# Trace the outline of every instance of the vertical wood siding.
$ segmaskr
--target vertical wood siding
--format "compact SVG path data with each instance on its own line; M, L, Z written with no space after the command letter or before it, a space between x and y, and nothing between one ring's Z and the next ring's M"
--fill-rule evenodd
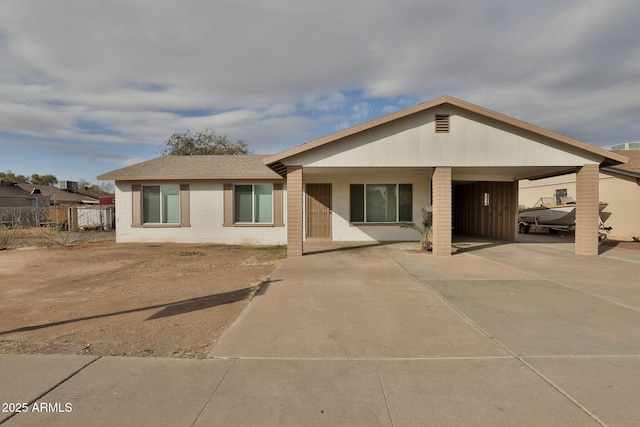
M454 233L479 235L502 240L515 241L517 230L517 182L477 182L454 187L453 209ZM484 206L485 198L485 193L488 193L488 206Z

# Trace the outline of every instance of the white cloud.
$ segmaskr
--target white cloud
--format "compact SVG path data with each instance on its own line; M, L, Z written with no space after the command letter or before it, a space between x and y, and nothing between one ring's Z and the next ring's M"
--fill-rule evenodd
M370 116L373 110L372 105L366 102L359 102L352 107L353 111L354 111L353 118L359 121L367 120Z
M640 3L633 0L584 0L520 2L450 0L375 2L361 0L312 2L293 0L273 0L267 3L230 0L83 0L2 0L0 10L0 133L49 140L111 144L123 156L130 144L158 146L175 131L211 129L235 139L247 139L257 152L272 152L369 119L405 107L414 102L448 94L602 146L639 138L637 120L640 104L640 35L636 24Z
M302 104L303 108L309 111L331 112L342 108L347 104L348 100L345 95L337 91L331 91L327 93L305 95L302 99Z

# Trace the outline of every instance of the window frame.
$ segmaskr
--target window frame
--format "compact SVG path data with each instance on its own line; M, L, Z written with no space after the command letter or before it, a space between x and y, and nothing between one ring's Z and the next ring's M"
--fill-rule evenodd
M141 185L141 197L142 199L140 215L141 213L141 225L146 226L150 225L153 226L178 226L182 224L181 188L180 184L155 184L151 185ZM146 188L158 188L159 202L159 217L160 221L158 222L145 221L145 200L144 202ZM163 197L165 192L164 188L172 187L173 190L178 190L172 195L176 196L177 204L177 211L178 217L176 221L169 222L165 220L165 197Z
M232 217L233 225L243 226L244 225L267 226L271 226L275 225L275 218L276 214L275 209L275 187L274 183L241 183L235 184L234 182L232 192L233 201L232 204ZM256 221L256 186L270 186L270 203L271 207L270 214L270 222L262 222ZM251 185L251 221L237 221L238 215L237 196L236 189L239 187L247 187Z
M388 225L397 224L405 222L413 222L413 210L414 200L413 183L351 183L349 187L349 205L350 209L349 216L349 224ZM388 187L393 185L395 188L395 220L389 221L367 221L367 195L369 186L381 186ZM402 186L408 186L411 191L411 200L408 219L402 219L402 213L400 192ZM354 202L353 198L354 194L354 187L360 187L357 196L362 198L362 208L358 209L358 213L362 215L362 220L354 219Z
M567 188L562 188L558 189L555 189L555 196L554 194L555 201L557 205L563 204L563 198L567 198L568 197L568 193Z

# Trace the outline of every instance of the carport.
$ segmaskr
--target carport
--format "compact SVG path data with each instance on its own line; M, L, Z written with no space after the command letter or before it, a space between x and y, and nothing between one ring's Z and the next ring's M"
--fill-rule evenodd
M455 98L444 96L296 147L265 159L264 163L286 178L288 250L289 256L302 256L305 239L318 238L309 233L312 217L314 229L324 230L321 238L335 241L348 240L390 241L397 240L415 240L417 236L397 227L404 221L420 222L422 208L433 211L433 251L436 256L451 255L453 231L513 241L517 238L518 180L539 178L577 172L577 210L575 254L580 255L598 255L598 168L627 162L625 157ZM379 192L387 215L383 217L365 214L375 208L366 195L374 190ZM406 194L404 206L400 200L402 191Z
M538 168L521 168L487 168L478 171L472 176L467 169L453 169L452 174L452 221L454 233L481 236L489 238L516 242L518 238L518 181L522 179L535 179L541 176ZM595 225L595 232L593 227L585 232L588 237L597 236L598 217L596 216ZM581 196L582 201L588 200L589 194ZM592 192L591 197L598 201L598 195ZM546 172L543 176L552 176L556 173ZM583 202L578 209L586 207ZM583 185L591 185L583 180Z

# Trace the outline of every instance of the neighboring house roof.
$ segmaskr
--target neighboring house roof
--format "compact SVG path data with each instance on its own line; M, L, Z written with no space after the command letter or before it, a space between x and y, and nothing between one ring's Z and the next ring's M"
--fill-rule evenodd
M16 185L0 185L0 199L35 199L36 197L35 195L31 195L30 192L23 189Z
M626 158L621 155L559 134L536 126L487 109L449 96L444 96L379 118L290 149L266 158L263 162L273 169L284 175L286 169L282 163L283 160L324 145L333 143L345 138L356 134L429 109L446 104L474 113L489 119L498 121L543 137L549 138L567 145L572 149L576 148L603 157L602 166L611 166L626 162Z
M603 169L610 172L619 173L640 178L640 150L612 150L613 152L624 156L628 158L628 162L627 163L604 168Z
M113 196L114 194L113 193L109 193L101 190L93 190L82 187L75 191L76 194L78 194L92 198L97 200L101 197L109 196Z
M53 203L55 193L55 202L59 204L62 203L73 203L78 204L85 203L97 203L97 198L93 198L81 194L68 192L57 187L52 186L28 184L29 183L20 183L16 185L26 192L31 193L35 188L39 189L42 196L49 197L51 203Z
M103 174L97 177L98 180L136 181L147 180L169 180L184 179L191 180L214 179L282 179L279 175L265 165L263 161L268 156L260 155L168 155Z

